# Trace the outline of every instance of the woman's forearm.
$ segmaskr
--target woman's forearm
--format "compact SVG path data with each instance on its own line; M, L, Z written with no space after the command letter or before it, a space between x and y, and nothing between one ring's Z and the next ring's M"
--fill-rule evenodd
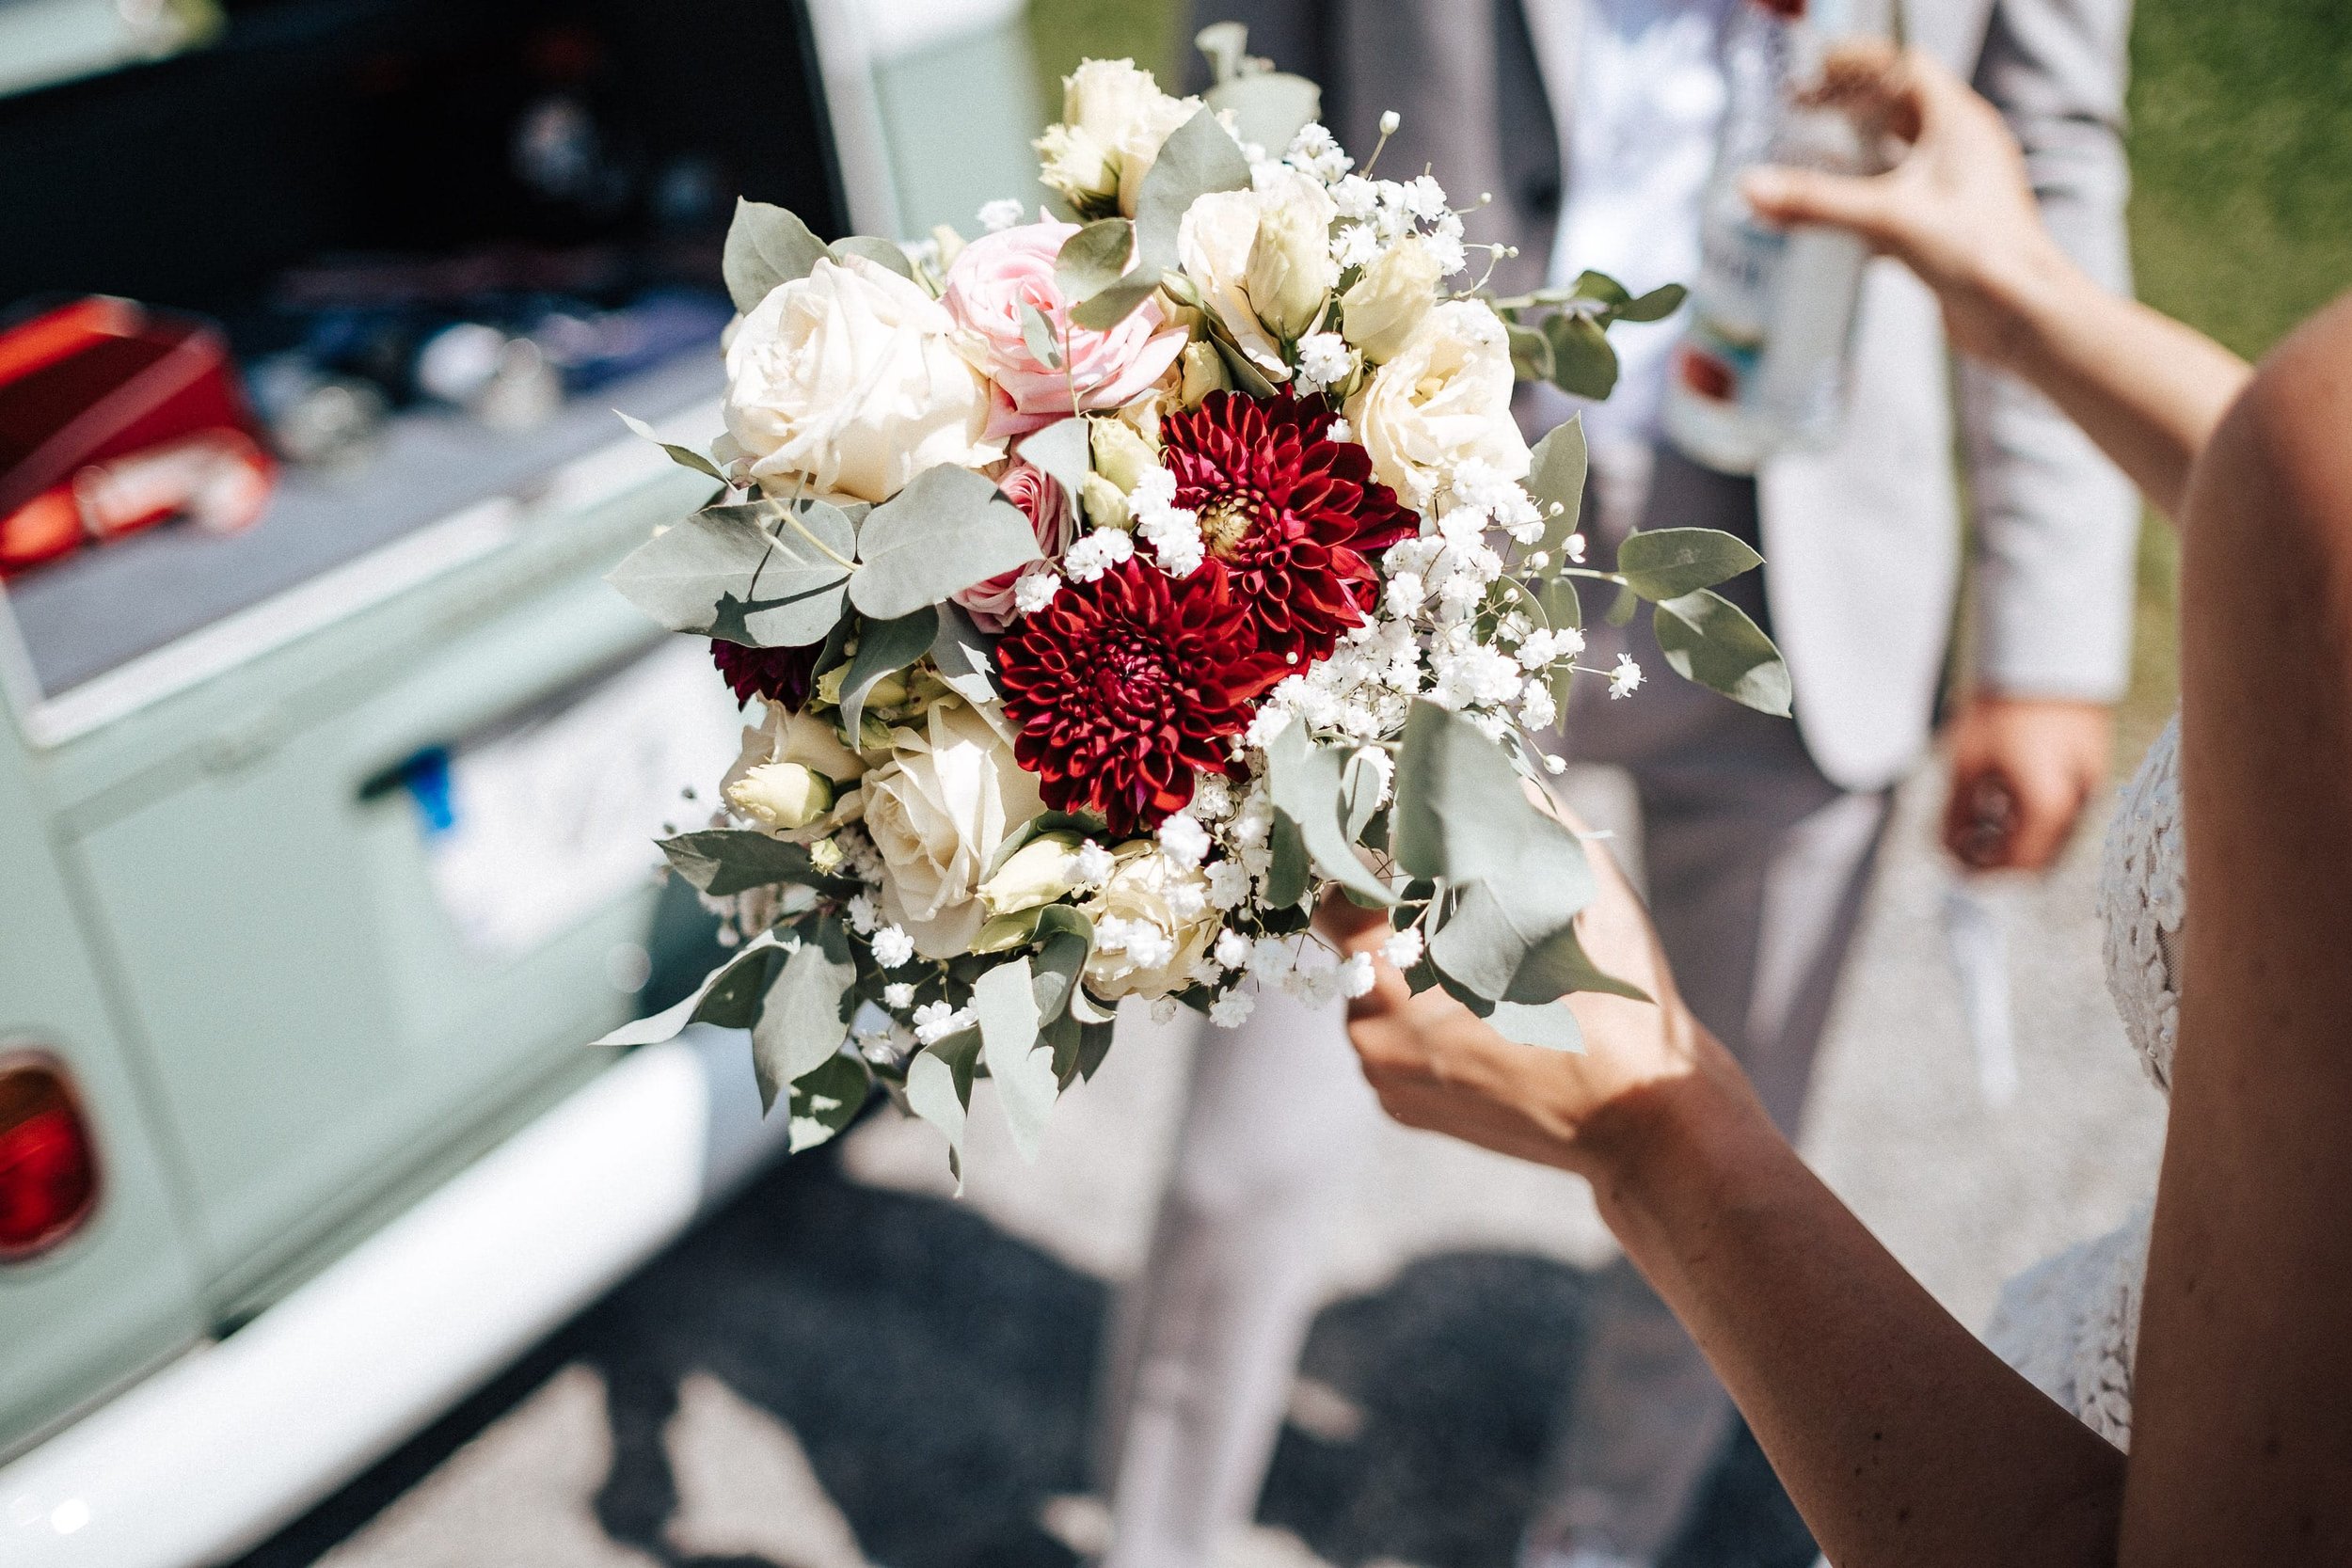
M1985 314L2000 324L1994 335L2003 365L2039 388L2071 417L2167 516L2179 518L2191 466L2252 373L2247 363L2208 338L2130 297L2110 293L2079 270L2053 243L2035 244L1978 280Z
M1754 1105L1694 1078L1645 1094L1594 1180L1601 1211L1630 1258L1683 1321L1726 1384L1829 1559L1840 1568L2112 1563L2124 1458L2026 1383L1942 1309L1814 1175Z

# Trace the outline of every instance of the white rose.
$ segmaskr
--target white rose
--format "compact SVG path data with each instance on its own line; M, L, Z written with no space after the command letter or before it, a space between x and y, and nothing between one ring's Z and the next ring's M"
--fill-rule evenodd
M1123 59L1084 61L1064 82L1062 122L1051 127L1035 144L1042 158L1044 182L1081 206L1100 205L1116 198L1121 214L1133 217L1141 183L1167 137L1202 106L1200 98L1176 98L1163 91L1152 72Z
M1210 948L1221 927L1222 915L1208 900L1208 878L1200 868L1183 866L1142 840L1120 847L1118 861L1103 891L1086 906L1096 924L1097 942L1084 972L1089 990L1108 1002L1133 995L1155 1000L1191 985L1191 972Z
M1374 260L1342 297L1343 336L1371 360L1380 362L1395 356L1426 316L1436 301L1440 277L1438 262L1427 245L1416 236L1406 236Z
M1382 365L1346 406L1345 416L1371 457L1375 474L1415 510L1426 510L1444 488L1455 465L1477 458L1504 479L1518 480L1530 471L1530 452L1510 411L1514 376L1503 325L1484 303L1465 300L1441 303L1430 311L1393 358Z
M832 722L808 711L790 712L780 704L770 703L762 724L743 729L739 757L721 781L721 796L740 815L761 824L778 836L803 843L862 815L863 797L853 785L866 770L866 764L840 739ZM781 798L770 792L787 777L781 773L768 774L768 786L755 785L745 794L745 784L756 774L784 766L796 766L829 781L834 791L826 810L787 826L781 818L794 814L781 809Z
M777 286L737 325L724 355L730 383L724 407L727 456L749 460L748 472L772 492L789 490L796 476L821 494L879 503L897 494L917 471L945 463L976 467L1002 457L1001 448L980 440L990 408L987 383L951 344L952 322L944 308L918 286L864 257L820 260L807 277Z
M1331 198L1320 182L1286 167L1268 176L1260 189L1208 194L1196 198L1179 224L1178 248L1182 268L1253 365L1271 381L1281 382L1291 375L1279 340L1298 313L1297 299L1309 290L1328 291L1330 262L1319 242L1315 257L1295 253L1303 236L1321 236L1337 214ZM1268 249L1262 253L1259 245L1262 223L1278 211L1284 215L1268 227ZM1274 296L1252 303L1252 282Z
M885 916L907 928L922 956L939 960L965 953L985 916L977 883L1006 838L1043 808L1035 778L1017 766L1010 748L980 712L959 701L941 701L929 709L923 728L893 731L891 758L866 777L865 827L884 864L881 900Z

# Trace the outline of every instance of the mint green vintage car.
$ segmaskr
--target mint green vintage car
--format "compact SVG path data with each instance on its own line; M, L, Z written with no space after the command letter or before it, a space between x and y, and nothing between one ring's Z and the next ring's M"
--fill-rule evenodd
M0 581L0 1560L15 1568L169 1568L235 1556L385 1453L650 1255L779 1146L760 1117L743 1042L712 1030L624 1055L585 1047L698 960L708 927L691 898L660 885L652 837L695 818L736 745L738 715L697 643L660 637L600 579L619 556L711 489L620 425L614 406L697 447L720 429L717 345L707 340L512 430L446 408L398 412L357 465L286 467L262 523L230 538L172 523ZM379 193L350 161L339 84L418 39L464 41L524 6L453 0L266 0L159 8L212 20L183 40L125 39L113 0L12 0L0 12L0 303L47 291L207 307L308 254L386 240L358 218ZM915 233L1026 187L1034 101L1018 0L811 0L807 6L588 0L554 8L604 44L648 142L709 134L709 169L837 231ZM755 55L764 87L748 104L733 60Z

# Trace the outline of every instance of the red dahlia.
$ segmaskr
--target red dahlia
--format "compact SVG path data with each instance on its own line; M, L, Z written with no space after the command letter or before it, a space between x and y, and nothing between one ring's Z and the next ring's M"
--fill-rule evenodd
M1227 572L1213 561L1179 579L1132 557L1090 583L1067 583L1044 610L1018 620L995 649L1006 715L1020 728L1014 752L1022 768L1039 776L1044 801L1058 810L1099 814L1119 837L1150 831L1191 800L1195 769L1222 770L1231 759L1222 741L1248 723L1251 704L1287 672L1281 657L1256 650Z
M1371 472L1369 454L1359 445L1327 438L1334 416L1318 401L1299 400L1288 391L1263 402L1234 392L1211 392L1196 409L1163 420L1164 460L1178 480L1175 504L1196 512L1210 556L1224 562L1235 578L1235 591L1262 648L1307 663L1328 656L1342 633L1361 622L1376 601L1377 578L1369 558L1419 532L1418 521Z
M711 645L714 663L742 705L757 695L781 704L796 711L808 701L821 643L799 647L756 648L714 639Z

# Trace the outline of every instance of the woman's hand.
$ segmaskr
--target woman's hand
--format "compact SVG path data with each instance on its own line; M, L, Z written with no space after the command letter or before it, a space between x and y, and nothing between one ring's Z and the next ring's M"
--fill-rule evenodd
M1908 145L1906 154L1885 174L1862 178L1780 167L1751 170L1742 189L1758 215L1779 224L1820 224L1848 229L1905 263L1938 293L1954 344L1977 357L2005 364L2014 355L2014 302L2074 270L2044 230L2018 143L1996 109L1942 64L1918 51L1899 52L1882 43L1843 45L1831 55L1815 101L1845 110L1865 129Z
M1587 844L1601 892L1579 921L1579 935L1600 968L1646 990L1654 1003L1590 992L1565 999L1585 1036L1582 1053L1549 1051L1511 1042L1439 989L1413 995L1401 974L1378 955L1390 933L1384 920L1348 906L1327 911L1323 929L1347 948L1375 955L1375 990L1350 1005L1350 1035L1370 1083L1389 1114L1408 1126L1439 1132L1514 1156L1566 1168L1598 1181L1620 1161L1636 1157L1661 1118L1693 1114L1763 1115L1729 1056L1696 1022L1680 999L1653 928L1629 886L1603 848Z

